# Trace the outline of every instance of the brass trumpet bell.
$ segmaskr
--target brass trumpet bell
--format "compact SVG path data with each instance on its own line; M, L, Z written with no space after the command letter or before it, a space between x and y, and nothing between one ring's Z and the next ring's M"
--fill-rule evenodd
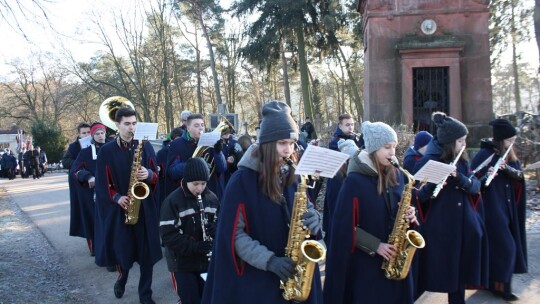
M200 157L204 159L209 165L210 169L210 177L214 173L215 167L213 158L209 154L209 149L214 147L202 146L198 146L194 152L192 158L196 157ZM223 115L220 122L216 128L211 132L219 132L223 135L224 133L229 132L233 133L235 130L233 124L227 120Z

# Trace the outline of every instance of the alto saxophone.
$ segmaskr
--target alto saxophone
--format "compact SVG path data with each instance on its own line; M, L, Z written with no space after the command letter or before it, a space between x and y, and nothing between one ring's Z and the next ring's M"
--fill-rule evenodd
M406 211L410 208L411 198L411 192L413 188L414 178L409 172L401 167L397 161L393 159L389 159L392 165L399 169L407 177L408 181L403 190L399 207L394 224L393 229L389 237L388 243L396 248L396 256L388 261L384 260L382 267L385 273L386 278L396 280L401 280L407 277L416 249L425 247L425 242L421 234L414 230L409 230L409 222L406 218Z
M295 273L293 277L284 282L280 281L280 288L284 290L282 294L285 300L302 302L308 299L311 289L314 269L317 263L325 259L326 253L326 249L320 242L313 240L306 240L310 235L310 231L304 227L301 217L307 210L307 198L306 191L308 187L305 177L302 180L295 192L287 245L285 251L285 255L291 258L295 264ZM286 163L293 167L295 166L289 158Z
M131 168L130 179L128 190L129 204L126 210L126 215L125 223L127 224L134 225L138 222L140 206L142 200L147 198L150 192L149 186L142 182L138 181L136 175L141 166L142 151L145 141L141 141L135 150L132 164Z

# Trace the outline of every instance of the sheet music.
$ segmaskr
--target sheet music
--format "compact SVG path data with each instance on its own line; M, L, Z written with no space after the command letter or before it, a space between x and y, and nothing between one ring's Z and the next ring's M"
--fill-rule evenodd
M136 140L156 140L157 131L158 127L158 123L147 123L139 122L135 131L134 138Z
M221 132L210 132L206 133L202 133L199 139L197 147L198 146L204 146L213 147L216 143L221 137Z
M308 145L307 149L305 150L296 169L296 174L301 175L317 175L330 178L334 177L337 172L340 168L349 158L348 154L312 145Z
M532 164L531 164L524 169L525 170L530 170L539 169L540 167L540 161L536 162Z
M455 166L436 161L430 160L414 175L415 180L421 181L421 182L425 181L436 184L440 183L452 173L456 168Z
M82 149L83 149L91 145L92 136L87 136L83 138L81 138L78 140L80 144L81 148Z

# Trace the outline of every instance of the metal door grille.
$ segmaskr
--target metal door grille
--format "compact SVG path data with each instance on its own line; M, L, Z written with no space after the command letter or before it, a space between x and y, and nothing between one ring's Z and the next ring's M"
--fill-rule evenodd
M431 132L432 134L436 131L431 120L431 113L435 111L441 111L449 114L449 67L428 67L426 68L413 68L413 122L415 131L425 130Z

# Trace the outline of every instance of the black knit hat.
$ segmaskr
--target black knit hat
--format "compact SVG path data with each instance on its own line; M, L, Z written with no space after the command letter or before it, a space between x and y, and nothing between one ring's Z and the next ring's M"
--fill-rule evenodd
M260 125L260 131L258 141L261 144L268 142L286 139L291 139L298 140L298 126L292 117L290 107L285 103L277 101L272 101L266 104L265 104L262 110L263 119Z
M432 115L432 120L435 124L437 128L437 136L438 142L442 144L446 144L451 143L460 138L468 134L468 130L466 126L461 122L449 116L442 112L433 112Z
M199 157L195 157L197 158L192 158L187 160L185 165L184 172L184 176L183 178L185 182L204 181L209 181L209 169L207 164L205 160Z
M516 135L517 133L516 129L513 127L509 121L505 119L500 118L498 119L493 120L488 124L492 126L493 135L493 139L497 141L501 141L505 139L510 138Z

